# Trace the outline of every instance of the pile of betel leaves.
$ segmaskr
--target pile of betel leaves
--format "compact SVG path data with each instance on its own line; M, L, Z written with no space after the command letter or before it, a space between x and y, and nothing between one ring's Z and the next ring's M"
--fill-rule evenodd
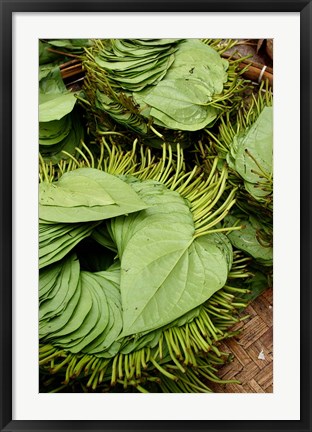
M239 59L221 57L236 42L228 40L135 39L77 40L40 40L39 47L39 353L40 392L212 392L213 382L223 382L218 377L218 369L231 359L231 354L219 350L220 341L234 336L233 325L246 318L244 310L251 301L271 284L273 227L273 96L268 83L256 84L245 79ZM64 64L80 60L84 74L78 79L63 77Z

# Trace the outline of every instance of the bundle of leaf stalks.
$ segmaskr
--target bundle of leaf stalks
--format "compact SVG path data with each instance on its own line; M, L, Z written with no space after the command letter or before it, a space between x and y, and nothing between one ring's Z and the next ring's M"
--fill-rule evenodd
M82 57L87 76L82 91L78 96L84 110L82 124L86 117L85 138L71 149L60 149L54 159L40 154L39 175L39 282L40 392L211 392L210 382L223 382L218 377L218 367L231 360L231 354L218 351L220 341L235 335L230 328L245 318L244 310L250 300L267 287L272 268L272 96L268 87L255 89L242 78L234 63L219 56L232 42L221 45L209 40L95 40Z

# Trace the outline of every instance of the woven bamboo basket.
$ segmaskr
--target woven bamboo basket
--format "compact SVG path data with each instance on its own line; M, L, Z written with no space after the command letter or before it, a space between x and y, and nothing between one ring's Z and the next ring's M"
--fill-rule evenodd
M219 346L222 351L233 353L233 361L222 367L219 371L218 376L223 379L228 380L234 379L240 381L240 384L214 384L212 388L215 392L222 393L273 393L273 291L271 287L250 304L244 312L248 313L250 316L247 320L238 324L233 327L234 330L240 330L240 334L236 337L226 341Z

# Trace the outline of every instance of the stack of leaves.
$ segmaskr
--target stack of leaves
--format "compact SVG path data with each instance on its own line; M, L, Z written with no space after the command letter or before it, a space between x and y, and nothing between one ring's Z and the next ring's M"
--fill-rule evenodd
M233 250L230 242L224 233L238 228L219 228L220 223L235 203L235 188L228 185L226 165L219 173L217 157L208 176L204 178L196 167L190 173L184 170L183 152L179 148L176 159L170 147L163 146L163 157L156 161L149 150L136 153L134 148L125 154L118 148L108 149L109 156L96 162L91 152L82 160L61 161L57 170L41 161L40 206L40 337L41 341L40 360L44 372L61 373L66 386L77 381L97 391L109 391L117 384L122 384L123 388L133 387L140 391L197 391L210 392L206 379L217 380L215 365L225 360L217 347L218 341L232 335L227 329L238 320L238 308L246 306L235 298L247 290L232 287L231 276L244 278L250 274L241 263L242 257ZM227 198L220 201L226 192Z
M215 49L198 39L183 40L165 39L153 39L117 40L113 39L105 42L97 41L92 48L87 49L83 63L86 70L86 78L84 88L86 103L97 119L97 127L101 131L115 129L116 123L124 128L132 130L150 138L158 138L158 148L164 140L168 140L168 131L177 131L176 134L194 132L213 125L217 118L226 111L231 111L241 99L240 93L247 87L236 71L236 65L222 58Z
M273 111L272 107L264 107L255 121L246 129L234 136L230 151L227 156L227 160L229 167L239 175L244 181L244 188L255 200L267 205L270 208L272 204L271 199L273 191L272 188L273 164Z
M236 223L243 225L243 229L238 233L231 233L229 237L234 246L248 253L258 262L262 265L268 266L272 266L273 262L273 220L272 216L273 204L273 113L272 107L264 107L254 122L246 129L235 136L231 148L231 152L228 153L227 158L229 166L242 180L245 193L244 196L248 195L249 198L248 209L255 203L255 209L254 214L258 212L256 216L249 211L245 212L239 210L225 220L229 227ZM259 215L259 208L264 208ZM261 216L262 212L264 215L263 219Z
M271 276L273 263L273 120L272 95L269 88L262 85L236 114L234 119L228 116L220 122L218 134L214 134L206 129L207 134L211 140L207 145L200 143L198 151L205 160L210 167L209 158L217 155L228 163L229 171L229 181L238 187L236 204L230 215L224 219L224 226L230 226L241 225L243 229L229 233L228 237L235 248L243 251L254 259L256 266L256 273L260 271ZM263 283L263 290L268 285Z
M68 91L62 79L59 67L57 66L40 75L39 90L39 149L44 159L56 164L67 155L64 152L71 154L76 154L76 147L79 148L84 136L84 131L81 119L77 112L76 105L77 99L74 92Z
M108 218L126 214L144 209L146 205L126 183L114 176L98 170L85 168L65 174L56 182L41 182L39 189L39 219L40 223L39 238L39 245L40 249L39 264L40 268L53 263L64 257L78 242L89 235L98 222Z
M177 50L178 39L136 39L132 40L120 39L112 39L108 46L103 48L95 57L95 62L107 72L109 81L112 87L119 87L130 92L139 92L148 86L155 85L163 79L175 59L174 54Z

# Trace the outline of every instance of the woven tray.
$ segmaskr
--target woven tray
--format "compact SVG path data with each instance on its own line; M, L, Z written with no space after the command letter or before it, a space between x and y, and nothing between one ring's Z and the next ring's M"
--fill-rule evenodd
M233 327L233 329L241 329L240 335L221 344L219 348L223 351L230 352L234 355L234 360L220 369L218 375L222 379L238 379L242 384L227 384L223 385L215 384L212 387L215 392L222 393L273 393L273 293L272 289L268 289L252 303L245 311L250 315L249 319Z

